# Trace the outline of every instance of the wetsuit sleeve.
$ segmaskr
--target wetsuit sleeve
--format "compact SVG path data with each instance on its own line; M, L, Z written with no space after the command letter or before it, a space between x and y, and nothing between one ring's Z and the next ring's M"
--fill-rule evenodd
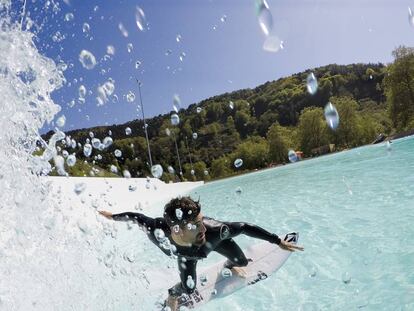
M136 223L141 226L146 227L144 228L150 229L155 227L155 220L141 213L125 212L126 213L114 214L112 215L112 219L118 221L132 221Z
M273 234L258 226L252 224L241 222L230 222L225 224L229 229L229 233L227 238L231 238L241 234L244 234L251 237L264 240L274 244L280 244L281 240L277 234Z

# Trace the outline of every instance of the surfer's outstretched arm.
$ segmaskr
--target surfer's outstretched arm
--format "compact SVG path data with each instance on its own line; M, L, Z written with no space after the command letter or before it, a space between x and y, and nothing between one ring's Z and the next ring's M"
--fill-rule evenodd
M126 212L117 214L113 214L109 212L105 211L99 211L99 213L106 217L106 218L115 220L116 221L132 221L143 227L149 228L154 225L154 219L140 213Z
M271 243L278 244L278 246L281 242L281 239L275 234L273 234L258 226L252 224L241 222L232 222L228 223L224 223L229 227L229 238L234 237L240 234L244 234L251 237L260 239L265 240Z
M230 238L236 236L240 234L244 234L254 238L265 240L271 243L276 244L281 248L288 251L293 251L298 250L302 251L305 249L302 247L294 244L280 239L276 234L273 234L258 226L247 223L241 222L232 222L230 223L224 223L229 227L229 232L228 237Z

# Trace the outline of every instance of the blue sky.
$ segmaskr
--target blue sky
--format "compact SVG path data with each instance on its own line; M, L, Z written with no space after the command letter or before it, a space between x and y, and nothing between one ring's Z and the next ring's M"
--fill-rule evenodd
M391 51L399 45L413 46L414 30L408 23L408 6L414 6L414 1L398 0L268 0L274 23L272 32L284 41L284 49L276 53L265 52L262 47L265 37L258 24L254 0L155 0L141 1L123 0L99 1L71 0L58 2L61 9L56 15L50 9L39 12L42 1L27 4L27 8L32 19L46 22L38 34L37 46L42 53L56 61L61 60L70 65L65 74L68 84L53 94L54 101L63 107L61 113L67 117L65 130L108 124L119 124L136 118L136 103L128 103L125 96L130 90L138 95L135 77L143 81L142 92L147 116L169 113L172 109L173 95L179 94L183 107L212 96L244 88L251 88L272 80L308 69L332 63L345 64L360 62L392 62ZM96 107L97 88L110 78L115 81L115 93L119 100L114 103L111 98L104 106ZM83 68L77 57L82 49L92 52L99 62L91 71ZM140 32L135 22L136 5L143 9L150 29ZM76 103L74 107L68 107L69 101L78 99L78 88L82 84L90 91L84 104ZM110 61L101 61L109 44L115 47L115 53ZM59 42L53 41L52 36L58 31L67 38ZM91 29L88 37L81 31L84 22L89 23ZM128 38L123 36L118 27L121 22L129 32ZM74 13L74 19L68 22L64 19L66 13ZM132 43L134 47L130 54L127 50L127 43ZM187 55L181 63L178 57L183 51ZM136 60L143 62L139 70L135 69ZM164 55L168 48L173 52L169 56ZM183 38L180 42L175 41L178 34ZM50 125L42 129L42 133L50 129ZM219 20L226 14L226 22ZM20 3L14 2L16 9Z

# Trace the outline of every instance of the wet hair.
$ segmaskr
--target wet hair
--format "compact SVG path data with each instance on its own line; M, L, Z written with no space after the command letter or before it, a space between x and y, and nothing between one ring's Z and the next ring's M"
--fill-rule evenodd
M180 225L180 226L192 221L199 215L201 207L200 206L199 201L194 201L188 196L185 197L173 198L170 202L165 205L164 212L164 218L169 226Z

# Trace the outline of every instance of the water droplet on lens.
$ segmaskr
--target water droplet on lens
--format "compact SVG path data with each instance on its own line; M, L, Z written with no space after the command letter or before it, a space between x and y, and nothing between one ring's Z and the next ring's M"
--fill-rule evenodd
M114 55L115 53L115 47L111 45L108 45L106 51L106 53L110 55Z
M333 104L329 102L325 107L324 112L325 118L327 123L330 128L334 130L338 127L339 123L339 116L337 111L334 105L331 105Z
M93 54L90 52L86 50L82 50L79 55L79 60L84 68L90 70L94 68L96 64L96 60Z
M198 138L198 134L197 133L193 133L192 135L193 139L197 139Z
M293 163L297 161L298 161L298 157L295 151L293 150L289 150L288 154L288 158L291 163Z
M119 23L118 28L123 36L126 37L128 37L129 33L128 32L122 23Z
M124 170L123 173L124 178L128 178L127 179L131 178L131 175L129 171L128 170Z
M183 215L183 214L182 210L178 208L178 209L175 210L175 213L178 220L181 220Z
M131 53L133 50L133 44L132 43L128 43L127 45L127 49L128 53Z
M195 283L191 276L189 275L187 279L186 284L188 288L193 289L195 287Z
M174 94L173 99L173 107L174 111L178 113L181 107L181 102L179 96L176 94Z
M225 23L227 19L227 17L225 14L220 18L221 22Z
M130 103L134 101L135 99L135 94L132 92L130 90L126 97L128 102Z
M197 107L196 112L199 113L203 110L202 109L201 107Z
M161 177L163 173L163 169L161 165L157 164L151 167L151 173L155 178L159 178Z
M239 158L234 161L234 165L236 168L240 168L243 164L243 160Z
M263 47L264 50L268 52L274 52L274 53L279 51L283 45L283 42L276 36L268 36L264 42Z
M88 33L90 30L90 25L88 23L84 23L82 29L83 33Z
M62 128L62 126L63 128L66 122L66 117L63 115L61 116L57 119L56 124L57 126Z
M83 152L85 156L86 157L90 157L90 156L92 152L92 147L91 145L87 143L88 144L85 144L83 148Z
M115 174L119 173L118 172L118 170L116 166L115 165L111 165L110 167L110 171Z
M318 87L318 83L316 78L313 72L307 76L307 89L310 94L313 95L317 92Z
M410 7L408 7L408 20L410 25L414 27L414 13Z
M224 269L223 269L221 273L224 278L227 278L232 276L232 273L230 269L226 268Z
M259 25L263 33L267 36L269 35L273 27L273 18L269 8L269 6L266 0L257 0L256 2L258 19Z
M186 53L184 52L180 53L180 54L179 58L182 63L185 57L186 57Z
M127 136L131 135L132 131L130 127L126 127L128 128L125 128L125 133Z
M172 166L168 166L167 169L170 174L175 174L175 171L173 167Z
M136 11L135 16L136 24L138 28L140 31L144 31L145 28L147 23L146 22L145 14L143 10L138 6L136 6Z
M81 85L79 88L78 92L79 94L79 98L84 98L86 95L86 89L84 85Z
M176 37L176 41L179 42L181 42L182 37L179 33Z
M99 149L101 143L100 139L96 138L93 138L92 141L92 147L96 149Z
M179 124L180 120L179 116L176 114L172 114L171 117L171 124L175 126Z
M104 138L103 143L104 147L107 148L111 145L112 145L113 141L114 140L110 137L108 136Z
M115 157L119 157L118 158L122 156L122 151L118 149L117 148L114 152Z
M66 161L68 166L73 167L76 163L76 156L73 154L72 154L68 156Z
M65 16L65 21L68 22L73 20L74 18L74 14L72 13L67 13Z

